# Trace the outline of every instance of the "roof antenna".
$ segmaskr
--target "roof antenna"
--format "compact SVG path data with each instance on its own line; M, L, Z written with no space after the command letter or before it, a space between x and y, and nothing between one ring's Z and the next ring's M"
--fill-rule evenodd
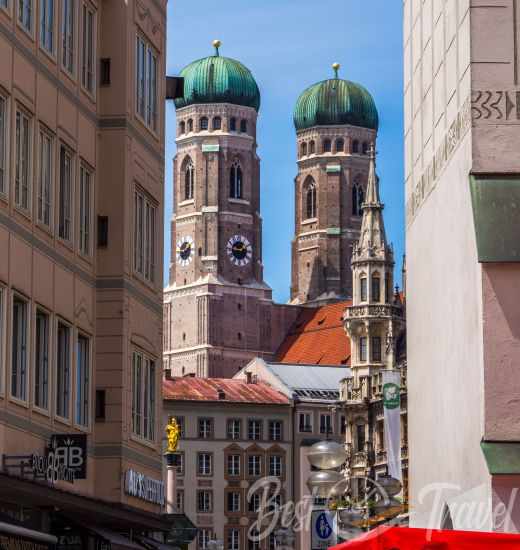
M216 51L216 54L215 54L218 58L219 54L219 48L220 48L222 43L221 42L220 40L216 39L217 40L213 40L212 44Z
M333 63L332 67L334 71L335 77L335 79L338 79L338 73L341 66L340 64L336 62L337 63Z

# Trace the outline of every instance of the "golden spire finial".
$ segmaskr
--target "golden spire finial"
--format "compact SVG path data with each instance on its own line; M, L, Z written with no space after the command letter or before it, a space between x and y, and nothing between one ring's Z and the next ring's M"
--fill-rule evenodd
M219 49L222 43L219 39L214 39L216 40L213 40L212 44L216 51L216 55L219 56Z
M332 66L332 67L333 68L335 75L336 80L338 77L338 73L341 66L339 63L335 62Z

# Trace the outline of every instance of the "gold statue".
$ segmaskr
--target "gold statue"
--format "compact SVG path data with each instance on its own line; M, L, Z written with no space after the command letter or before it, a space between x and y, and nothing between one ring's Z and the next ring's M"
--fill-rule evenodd
M176 417L170 417L165 429L166 433L167 441L167 453L172 453L176 452L181 434L180 432L180 428L175 418Z

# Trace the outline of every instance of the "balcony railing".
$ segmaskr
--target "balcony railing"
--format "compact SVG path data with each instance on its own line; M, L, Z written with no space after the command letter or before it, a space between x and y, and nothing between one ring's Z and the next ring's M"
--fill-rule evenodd
M369 305L351 306L347 308L344 315L344 319L352 319L368 317L374 317L378 318L385 317L389 317L393 316L403 318L403 309L399 307L387 304L381 304L379 305Z

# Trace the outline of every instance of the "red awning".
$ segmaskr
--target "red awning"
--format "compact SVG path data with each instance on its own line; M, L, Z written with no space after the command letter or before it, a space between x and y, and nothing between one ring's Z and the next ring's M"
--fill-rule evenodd
M330 548L329 550L488 550L496 548L516 550L520 549L520 535L480 532L428 530L423 529L400 527L380 527L354 540L343 543Z

